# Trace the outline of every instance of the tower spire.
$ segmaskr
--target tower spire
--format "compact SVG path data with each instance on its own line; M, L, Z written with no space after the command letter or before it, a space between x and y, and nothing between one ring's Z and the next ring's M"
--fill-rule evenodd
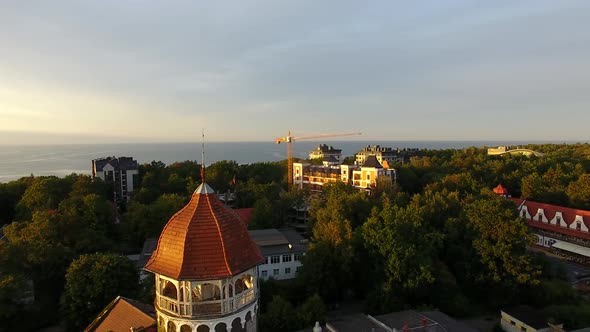
M201 177L202 183L205 183L205 141L204 128L202 128L202 158L201 173Z

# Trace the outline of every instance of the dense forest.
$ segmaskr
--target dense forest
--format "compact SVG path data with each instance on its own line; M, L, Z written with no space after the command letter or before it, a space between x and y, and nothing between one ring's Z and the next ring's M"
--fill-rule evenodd
M525 147L545 153L544 157L490 156L481 148L425 150L405 163L396 165L397 183L381 179L372 194L361 193L345 183L329 184L320 195L310 197L307 192L286 190L286 162L239 165L232 161L217 162L207 167L207 182L218 192L236 192L236 207L255 207L250 228L281 227L289 221L289 209L295 205L311 204L308 236L311 243L298 277L289 283L270 281L262 284L262 330L285 330L301 328L322 317L326 310L346 301L362 302L367 313L381 313L408 308L437 308L451 315L461 317L496 311L500 306L526 304L547 310L551 317L571 328L590 324L590 305L573 291L560 267L548 263L545 259L526 250L533 239L523 219L518 217L514 205L490 191L499 184L505 186L512 196L590 210L590 144L531 145ZM156 161L140 166L140 187L127 204L115 206L109 185L85 175L72 174L64 178L31 176L0 185L0 220L6 240L0 243L0 315L3 320L2 329L36 330L40 327L61 323L73 332L84 328L117 294L153 302L153 281L150 277L140 283L137 267L121 255L138 253L145 239L157 237L170 216L184 205L200 182L200 165L187 161L168 165ZM34 293L34 301L26 301L29 293ZM297 315L283 314L295 310Z

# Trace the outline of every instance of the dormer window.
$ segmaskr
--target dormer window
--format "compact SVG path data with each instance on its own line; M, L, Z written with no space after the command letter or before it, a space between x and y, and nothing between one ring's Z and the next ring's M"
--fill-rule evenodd
M581 221L578 220L576 224L576 228L577 230L581 230Z

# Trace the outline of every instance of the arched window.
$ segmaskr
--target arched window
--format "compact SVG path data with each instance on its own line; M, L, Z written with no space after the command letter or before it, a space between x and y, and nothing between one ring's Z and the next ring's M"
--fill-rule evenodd
M197 332L210 332L210 328L206 325L201 325L197 328Z
M169 321L167 327L167 332L176 332L176 328L175 324L171 321Z
M200 302L217 300L221 300L221 295L220 288L216 285L208 283L200 284L192 289L192 300L195 302Z
M227 325L224 323L220 323L215 326L215 332L227 332Z
M163 279L162 295L173 299L177 299L177 289L175 285L171 282Z
M240 332L244 331L241 320L238 316L237 318L236 317L232 322L232 326L231 331L233 332L235 331Z
M253 277L249 274L245 274L235 282L235 294L237 295L248 289L250 289L254 287Z
M182 325L180 329L180 332L191 332L193 331L191 327L185 324L186 325Z

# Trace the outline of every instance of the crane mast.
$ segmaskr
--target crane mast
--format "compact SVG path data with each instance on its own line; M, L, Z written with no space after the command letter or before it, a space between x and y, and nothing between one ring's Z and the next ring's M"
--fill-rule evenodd
M299 140L313 139L317 138L334 137L346 136L361 135L361 132L340 133L330 134L322 134L305 136L295 137L291 136L291 132L289 129L288 135L284 137L280 137L275 139L276 144L279 144L285 142L287 146L287 152L288 174L288 182L289 190L291 190L293 185L293 165L292 146L292 142Z

